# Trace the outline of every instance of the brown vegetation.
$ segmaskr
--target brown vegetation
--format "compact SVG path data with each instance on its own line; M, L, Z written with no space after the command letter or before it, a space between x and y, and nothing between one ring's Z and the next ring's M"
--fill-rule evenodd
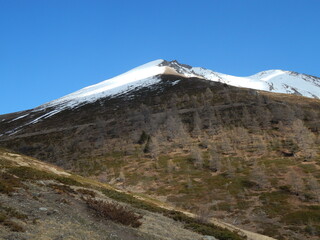
M137 228L138 227L143 223L138 220L142 218L142 216L136 214L131 210L130 210L126 207L123 206L116 203L101 201L103 200L98 200L91 198L90 198L85 199L85 200L89 208L95 210L95 211L99 216L119 223Z

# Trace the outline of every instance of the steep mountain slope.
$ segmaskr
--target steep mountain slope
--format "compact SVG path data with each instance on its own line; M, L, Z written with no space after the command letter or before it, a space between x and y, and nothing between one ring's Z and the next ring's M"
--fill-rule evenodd
M258 73L248 77L238 77L215 72L210 70L199 67L193 67L173 61L169 62L165 60L159 59L143 65L111 79L106 80L97 84L87 87L63 97L35 108L30 112L16 115L14 118L2 119L0 120L10 122L29 117L29 114L33 115L25 125L33 124L42 119L48 118L66 109L76 108L84 104L94 102L102 98L117 96L141 88L155 85L161 81L161 76L166 75L188 78L194 77L224 83L232 86L249 88L273 92L293 94L315 98L320 98L320 79L309 75L301 74L294 72L279 70L271 70ZM6 132L6 134L13 134L20 130L24 125ZM5 133L0 132L0 136Z
M318 99L294 95L274 93L227 85L225 81L233 81L221 74L172 62L160 60L149 64L119 76L116 80L107 81L84 89L34 109L0 116L0 145L60 166L86 176L136 192L141 192L166 201L186 210L198 213L204 218L217 217L246 229L281 239L317 239L320 225L318 216L319 212L320 190L319 184L320 172L319 146L320 116L320 103ZM274 72L249 77L253 82L275 80ZM214 82L211 74L220 78Z

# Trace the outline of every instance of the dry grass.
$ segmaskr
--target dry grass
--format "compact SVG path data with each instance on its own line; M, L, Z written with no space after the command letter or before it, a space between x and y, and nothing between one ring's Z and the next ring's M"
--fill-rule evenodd
M83 195L87 195L93 198L97 195L96 194L94 191L86 189L80 188L81 189L77 189L76 191L81 194Z
M85 200L89 208L95 210L98 215L107 219L120 223L124 225L131 226L136 228L140 226L141 226L142 223L138 220L142 218L142 216L136 214L132 211L125 207L115 203L98 200L91 198L89 198L85 199Z
M20 179L16 177L11 174L4 172L0 172L0 193L10 194L10 193L14 192L16 188L22 187L23 185L20 180Z

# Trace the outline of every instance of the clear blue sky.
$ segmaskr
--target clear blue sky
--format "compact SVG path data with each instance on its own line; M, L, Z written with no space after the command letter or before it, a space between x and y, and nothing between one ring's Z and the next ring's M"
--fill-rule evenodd
M0 0L0 114L32 108L65 95L86 86L94 84L124 72L144 63L160 58L168 60L176 59L180 62L195 66L200 66L224 73L241 76L251 75L262 70L275 69L290 70L320 76L320 0L314 0L184 0L66 0Z

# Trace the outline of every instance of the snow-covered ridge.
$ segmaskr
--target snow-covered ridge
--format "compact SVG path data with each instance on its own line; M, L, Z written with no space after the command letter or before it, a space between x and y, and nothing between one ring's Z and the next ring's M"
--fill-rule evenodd
M42 105L32 110L27 114L11 119L10 122L17 121L21 119L28 119L25 123L14 129L8 131L4 134L13 135L20 131L27 125L34 124L42 120L50 117L66 109L75 108L87 103L93 102L101 98L117 96L144 87L151 87L155 84L161 82L161 75L176 75L177 79L172 81L172 86L182 82L181 77L188 78L194 77L223 83L238 87L242 87L268 91L272 92L294 94L313 98L320 99L320 78L294 72L279 70L271 70L260 72L251 76L245 77L238 77L216 72L208 69L181 64L176 61L168 61L159 59L140 66L118 76L84 88L58 99ZM37 116L29 118L30 114ZM38 113L44 111L43 115Z
M279 93L283 93L299 95L307 97L319 99L320 97L320 78L315 77L304 74L299 74L299 73L281 70L271 70L260 72L251 76L245 77L239 77L216 72L204 68L198 67L188 67L184 69L189 73L195 74L200 76L205 79L219 82L238 87L250 88L254 89L267 91Z
M52 108L52 110L28 123L31 124L38 122L42 119L50 117L60 112L65 109L77 107L86 103L93 102L101 98L116 96L120 94L124 94L135 89L150 86L161 81L161 75L175 75L178 77L187 77L185 78L195 77L219 82L238 87L242 87L281 93L286 93L300 95L313 98L320 98L320 79L312 76L281 70L274 70L264 71L248 77L238 77L216 72L200 67L192 67L188 65L178 63L177 61L168 61L159 59L140 66L118 76L84 88L58 99L42 105L34 109L33 112L41 111L45 109ZM16 120L26 116L16 118ZM174 81L173 85L178 82Z
M151 85L161 80L157 76L165 74L168 75L175 75L185 77L185 75L179 73L174 69L168 66L160 65L165 61L160 59L159 59L140 66L129 71L125 73L91 86L89 86L70 94L63 97L40 106L41 109L55 106L59 105L64 104L64 107L73 107L80 104L84 102L92 102L100 98L110 96L121 94L133 89L137 87L142 87ZM195 77L197 76L193 74L187 75Z
M159 59L140 66L118 76L84 88L68 95L38 107L40 109L50 107L59 106L64 108L69 107L73 107L86 102L92 102L103 97L117 95L139 87L149 86L160 81L159 75L167 74L188 77L196 77L219 82L225 83L229 85L240 87L250 88L281 93L288 93L300 95L308 97L320 98L320 79L310 76L282 70L272 70L261 72L251 76L245 77L238 77L216 72L199 67L193 67L173 61L171 62Z

